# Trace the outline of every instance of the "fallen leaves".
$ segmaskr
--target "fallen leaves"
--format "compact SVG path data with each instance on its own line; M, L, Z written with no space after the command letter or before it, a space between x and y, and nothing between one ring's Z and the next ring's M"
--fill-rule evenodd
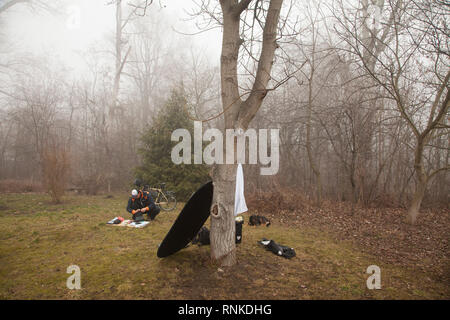
M450 281L448 272L449 252L450 216L448 209L423 209L415 226L405 223L406 210L402 208L369 208L356 205L346 202L323 201L321 208L316 207L305 197L297 193L293 196L287 192L266 193L249 196L247 202L250 214L258 214L266 216L272 221L276 221L282 225L311 226L329 233L338 241L349 240L359 246L363 252L369 253L378 257L383 261L412 267L416 267L433 272L436 276Z

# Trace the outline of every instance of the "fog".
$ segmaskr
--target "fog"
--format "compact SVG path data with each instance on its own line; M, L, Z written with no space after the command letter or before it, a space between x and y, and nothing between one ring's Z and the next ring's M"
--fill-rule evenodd
M101 48L107 46L108 40L114 32L115 24L115 6L104 0L57 0L50 11L19 4L9 9L7 14L2 15L1 19L2 31L2 52L12 50L24 55L48 55L57 59L71 68L76 76L87 71L83 56L91 47ZM183 43L186 49L197 48L203 52L209 59L217 64L220 56L221 34L220 29L214 29L206 32L198 33L199 29L189 20L190 16L198 7L193 1L171 0L160 4L156 2L147 12L163 17L165 28L164 33L167 38L174 38Z
M82 190L87 193L126 191L138 175L154 182L164 182L187 196L208 176L197 173L210 167L173 167L170 160L171 132L180 127L193 129L194 120L203 121L203 128L279 129L279 168L274 175L262 176L258 165L245 165L246 187L250 191L294 189L320 204L323 199L346 201L361 205L386 204L409 207L411 215L416 217L421 204L434 205L448 202L449 134L449 6L441 2L384 0L284 1L243 1L226 14L234 14L227 23L218 1L178 1L32 0L23 1L7 0L0 4L0 179L7 186L26 182L40 190L49 190L48 173L61 164L60 190ZM194 175L183 176L177 169Z

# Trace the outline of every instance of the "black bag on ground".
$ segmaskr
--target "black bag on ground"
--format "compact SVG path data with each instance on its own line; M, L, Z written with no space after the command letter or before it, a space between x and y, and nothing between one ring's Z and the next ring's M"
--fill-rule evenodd
M192 241L193 244L204 245L209 245L210 243L210 232L207 227L203 226L198 233L194 238Z
M204 226L203 226L198 233L194 238L192 241L192 244L205 245L210 245L210 232L208 228ZM236 221L236 234L235 243L241 243L242 239L242 231L243 221Z
M295 250L292 248L282 245L279 244L272 240L268 240L264 238L260 241L258 243L262 245L268 250L279 256L289 259L296 256Z
M270 225L271 224L269 219L264 216L256 215L252 215L249 217L249 221L248 224L252 226L266 225L266 227L269 227Z

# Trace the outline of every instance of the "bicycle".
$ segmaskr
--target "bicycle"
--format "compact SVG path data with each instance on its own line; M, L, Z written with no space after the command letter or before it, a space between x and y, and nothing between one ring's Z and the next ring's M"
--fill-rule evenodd
M149 187L149 185L144 185L143 191L149 191L154 199L155 204L161 209L165 211L170 211L176 208L177 202L176 198L175 197L174 192L167 190L165 190L165 183L162 183L155 187Z

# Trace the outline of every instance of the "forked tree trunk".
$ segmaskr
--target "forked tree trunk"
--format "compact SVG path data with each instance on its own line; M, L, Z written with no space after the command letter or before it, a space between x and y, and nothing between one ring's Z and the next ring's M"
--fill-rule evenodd
M223 34L221 60L221 94L223 110L227 110L224 114L225 121L224 129L246 129L260 107L266 94L275 52L277 46L276 42L277 26L283 0L271 0L269 6L264 27L262 48L253 87L246 100L240 98L237 71L239 49L243 42L240 36L240 14L246 10L251 1L247 0L220 0L223 17ZM213 203L211 209L211 231L210 235L211 245L211 257L222 266L230 266L236 263L234 207L236 164L217 164L212 167L211 175L214 187ZM224 155L228 152L234 152L234 150L224 150Z
M211 209L211 231L210 235L211 247L211 258L222 266L230 266L236 263L235 242L233 238L235 233L234 214L234 181L235 179L233 171L234 165L220 164L215 164L212 169L210 174L213 181L214 188L213 201ZM222 104L224 109L230 106L232 106L228 112L224 114L225 121L223 135L225 137L225 129L234 129L234 120L241 102L239 96L237 72L237 64L240 44L239 29L240 15L233 13L233 3L230 1L221 1L224 22L221 61L221 88ZM224 150L224 161L226 158L226 150Z

